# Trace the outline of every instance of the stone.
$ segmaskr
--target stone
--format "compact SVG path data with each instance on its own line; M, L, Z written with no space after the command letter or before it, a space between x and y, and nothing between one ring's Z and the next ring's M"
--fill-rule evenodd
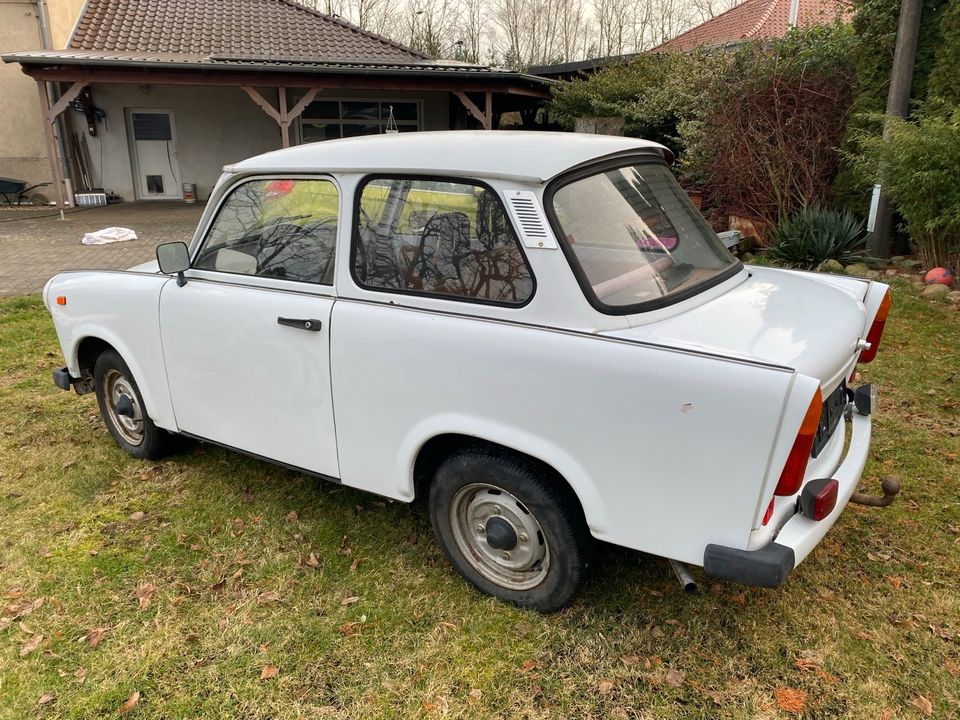
M889 259L891 264L898 265L902 264L906 260L906 256L901 256L893 256Z
M835 273L840 273L844 272L844 267L840 262L834 259L828 259L821 263L817 269L822 272Z
M866 277L870 270L866 264L860 263L854 263L846 267L845 270L848 275L859 277Z
M876 270L869 270L862 276L871 280L881 280L884 276L882 273Z
M887 277L892 278L898 276L899 272L896 268L890 268L885 271L886 278Z
M951 291L945 296L947 301L954 304L960 304L960 291Z
M910 270L918 270L922 269L923 265L922 261L916 260L904 260L901 264L905 269Z
M946 298L950 293L950 289L948 286L940 284L936 284L934 285L929 285L922 291L921 296L925 298L941 300Z
M749 252L745 252L747 253L742 254L740 258L743 263L750 263L755 260L755 255Z
M921 292L928 287L926 283L922 281L915 281L911 283L916 291Z

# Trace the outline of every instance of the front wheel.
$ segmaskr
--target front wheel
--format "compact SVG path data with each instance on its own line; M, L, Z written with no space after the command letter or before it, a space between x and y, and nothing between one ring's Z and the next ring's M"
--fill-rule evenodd
M147 414L136 382L128 367L119 354L112 350L105 350L97 359L94 369L95 392L101 416L110 434L120 447L133 457L152 460L160 458L171 451L174 437L166 431L156 426Z
M568 605L576 594L584 578L592 548L592 541L581 509L574 495L558 478L552 477L524 458L491 448L479 447L456 452L439 467L430 490L430 516L435 533L447 557L458 572L483 592L516 605L544 612L554 612Z

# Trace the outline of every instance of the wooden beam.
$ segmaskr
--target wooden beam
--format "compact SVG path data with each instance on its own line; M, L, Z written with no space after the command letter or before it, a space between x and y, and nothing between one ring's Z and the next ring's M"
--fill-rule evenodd
M493 130L492 119L493 115L492 108L493 103L492 96L492 92L488 90L485 94L485 129L489 130Z
M288 114L288 120L291 121L299 117L310 103L311 103L322 88L314 87L309 89L296 105L292 107Z
M278 88L278 97L280 121L279 122L281 133L281 143L283 148L289 147L289 119L287 111L287 100L286 87L282 86Z
M54 133L54 129L51 118L51 109L45 81L37 81L37 85L42 116L50 121L44 123L44 134L57 202L57 206L61 211L66 205L64 198L64 186Z
M550 95L549 89L520 88L500 80L491 81L481 78L411 78L382 76L378 77L319 73L314 74L238 72L173 71L136 69L128 70L113 68L101 70L66 66L36 69L28 66L23 68L24 73L36 80L75 82L148 85L238 86L243 87L274 87L280 82L288 88L394 90L457 92L486 92L522 95L547 99Z
M491 129L490 118L482 111L476 105L464 92L458 91L454 91L454 95L458 98L471 115L481 123L484 129L488 130ZM490 105L490 93L488 90L487 98L488 112Z
M89 85L89 82L81 81L73 83L69 89L60 97L50 110L48 121L52 124L56 119L69 105L72 101L76 99L82 90Z
M259 106L266 114L272 118L279 124L281 123L281 115L257 90L249 86L240 86L246 92L253 102Z

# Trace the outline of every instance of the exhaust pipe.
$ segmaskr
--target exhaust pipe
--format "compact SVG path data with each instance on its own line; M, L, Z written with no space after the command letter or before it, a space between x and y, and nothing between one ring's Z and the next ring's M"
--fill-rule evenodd
M684 592L688 594L696 594L698 589L697 584L689 572L685 565L673 559L668 559L668 561L682 587Z
M891 477L884 477L881 482L882 496L875 496L859 493L854 493L850 498L850 502L873 507L885 507L891 504L900 490L900 485L898 481Z

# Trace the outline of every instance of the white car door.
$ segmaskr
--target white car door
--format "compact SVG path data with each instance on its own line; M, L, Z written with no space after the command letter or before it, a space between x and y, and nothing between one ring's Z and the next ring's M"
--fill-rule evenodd
M184 285L168 282L160 297L160 321L163 352L176 423L181 432L324 476L339 478L330 375L329 321L334 300L332 284L338 208L337 188L331 180L317 178L261 179L246 181L230 191L195 255Z

